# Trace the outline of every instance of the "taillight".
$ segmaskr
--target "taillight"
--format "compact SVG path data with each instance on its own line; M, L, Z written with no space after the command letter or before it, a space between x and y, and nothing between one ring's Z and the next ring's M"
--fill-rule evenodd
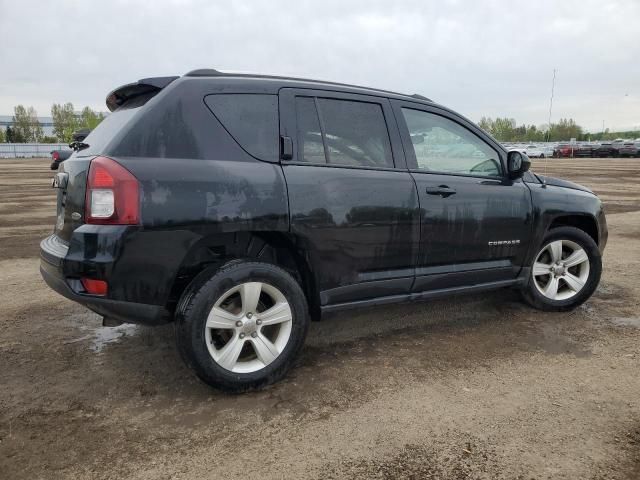
M59 152L55 151L54 151L52 155L52 159L55 161L57 161L59 158Z
M86 223L93 224L128 225L139 223L140 200L139 195L139 184L136 178L125 168L110 158L104 157L96 157L91 162L88 176L86 194Z

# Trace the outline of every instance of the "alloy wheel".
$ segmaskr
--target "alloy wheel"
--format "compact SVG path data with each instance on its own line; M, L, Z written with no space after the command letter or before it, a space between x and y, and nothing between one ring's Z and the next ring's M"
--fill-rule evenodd
M269 284L260 282L246 282L238 285L227 291L216 301L207 318L205 329L205 337L208 350L214 361L224 369L237 373L251 373L261 370L276 360L285 348L291 335L292 325L292 312L289 304L284 295L275 287Z
M566 300L574 296L583 289L589 277L590 263L586 251L578 244L569 240L554 240L543 247L537 256L532 271L533 281L538 291L547 298L558 301Z

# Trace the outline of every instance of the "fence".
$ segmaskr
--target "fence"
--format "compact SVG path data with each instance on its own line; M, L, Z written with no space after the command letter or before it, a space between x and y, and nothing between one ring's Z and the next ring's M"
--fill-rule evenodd
M0 143L0 158L22 158L45 157L49 157L52 150L70 150L68 144L60 143L55 144L31 143Z

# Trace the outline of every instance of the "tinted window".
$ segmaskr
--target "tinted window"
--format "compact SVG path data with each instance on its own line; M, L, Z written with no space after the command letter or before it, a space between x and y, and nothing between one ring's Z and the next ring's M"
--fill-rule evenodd
M315 105L315 99L307 97L296 97L296 104L297 130L298 152L298 157L300 161L314 163L325 163L326 161L320 125Z
M205 96L205 103L234 138L248 153L257 158L270 161L277 161L279 156L279 133L277 99L277 95L245 94L218 94Z
M135 97L124 104L113 112L107 115L105 119L94 129L89 134L84 141L89 147L79 151L76 156L80 157L97 155L104 153L107 145L141 109L141 108L155 93L147 95L140 95Z
M307 97L296 97L298 156L300 161L341 165L393 168L393 163L389 137L382 108L379 104L372 103Z
M379 104L320 98L318 102L324 131L326 145L328 150L328 162L332 164L393 168L393 163L389 137L382 108Z
M499 176L501 171L498 153L478 137L457 123L444 117L426 112L411 109L403 108L403 113L410 135L417 163L417 168L421 170L450 173L489 176Z

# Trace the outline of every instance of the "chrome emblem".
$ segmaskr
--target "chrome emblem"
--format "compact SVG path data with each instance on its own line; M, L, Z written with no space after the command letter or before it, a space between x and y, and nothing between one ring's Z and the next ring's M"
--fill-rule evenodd
M514 239L516 240L507 240L489 241L488 244L490 246L508 246L519 245L521 241L518 239Z

